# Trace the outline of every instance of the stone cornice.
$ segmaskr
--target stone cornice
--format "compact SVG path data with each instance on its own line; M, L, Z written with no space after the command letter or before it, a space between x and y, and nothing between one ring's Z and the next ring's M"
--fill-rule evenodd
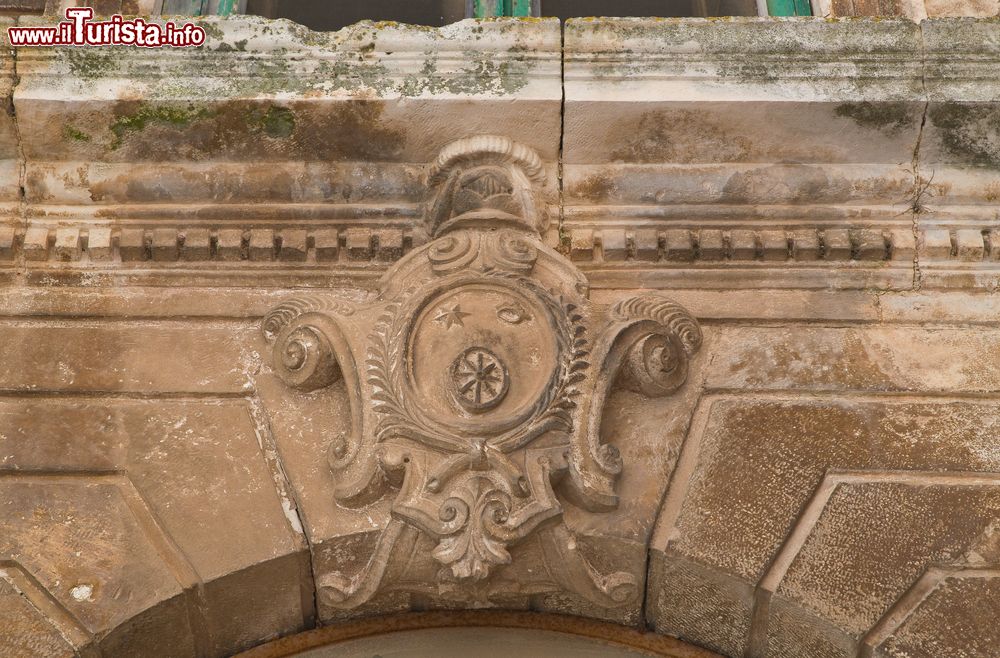
M569 21L562 36L557 21L468 21L437 29L368 22L323 35L284 21L242 18L202 20L211 37L205 48L191 51L20 49L15 59L2 57L0 82L13 97L14 115L0 120L0 166L9 184L0 187L0 279L30 283L292 285L350 281L367 288L393 261L427 240L428 166L442 145L461 137L495 132L515 138L541 156L540 193L552 222L544 239L573 259L597 287L622 287L637 279L651 286L752 286L902 289L927 286L994 288L1000 275L995 203L1000 185L991 75L998 57L998 24L991 21L610 19Z
M717 19L614 19L570 19L566 25L566 84L575 98L609 100L607 86L620 84L626 96L661 100L675 93L686 100L754 102L768 100L806 102L840 96L850 99L861 94L872 100L906 100L920 90L920 27L909 21L895 18L877 22L852 20L727 18Z
M232 19L207 18L196 21L209 33L205 46L194 50L114 47L97 49L19 48L18 65L22 79L18 94L27 98L51 96L62 99L95 99L98 95L122 99L204 101L256 98L380 98L432 96L508 96L516 93L519 98L546 97L545 80L558 80L560 40L558 20L540 20L527 26L517 22L462 22L436 29L392 23L362 22L336 32L318 33L286 20L272 21L255 17ZM51 24L42 18L23 19L21 24Z

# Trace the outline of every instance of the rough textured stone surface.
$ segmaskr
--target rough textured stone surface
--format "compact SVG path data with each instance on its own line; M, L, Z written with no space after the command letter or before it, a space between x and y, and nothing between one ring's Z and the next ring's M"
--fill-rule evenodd
M981 656L998 646L1000 358L1000 235L997 228L997 23L977 20L572 20L467 21L441 29L368 23L321 35L286 21L204 19L211 40L204 48L169 52L26 50L0 52L0 89L13 111L0 116L0 616L0 655L221 656L315 625L404 611L488 608L567 613L658 631L729 656Z

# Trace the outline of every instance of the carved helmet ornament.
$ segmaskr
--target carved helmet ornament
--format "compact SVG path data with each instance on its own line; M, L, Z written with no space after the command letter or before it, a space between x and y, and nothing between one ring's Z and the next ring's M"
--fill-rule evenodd
M588 302L586 279L568 260L540 240L547 223L542 200L543 165L535 152L502 136L476 136L448 144L431 167L427 182L437 192L426 219L430 242L412 251L385 274L374 302L364 306L319 295L287 302L270 311L263 324L264 335L273 345L273 368L289 386L304 391L316 390L344 377L351 407L351 432L331 438L329 457L338 505L362 507L381 497L392 496L391 513L368 564L358 574L319 573L319 590L327 604L344 608L360 606L377 592L407 591L482 603L516 594L570 592L604 608L633 602L638 593L634 576L626 572L601 573L578 551L576 539L563 522L563 500L596 514L617 507L615 483L624 466L617 450L598 437L604 405L613 385L654 397L668 395L685 382L689 360L702 343L699 325L681 306L654 294L622 300L608 310Z

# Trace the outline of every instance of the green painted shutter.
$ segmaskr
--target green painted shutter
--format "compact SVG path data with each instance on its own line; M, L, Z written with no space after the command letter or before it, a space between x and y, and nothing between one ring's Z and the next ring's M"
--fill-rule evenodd
M203 0L164 0L162 6L161 13L167 15L202 15L203 4Z
M532 14L531 0L506 0L505 5L510 5L509 13L506 15L513 16L531 16Z
M209 13L222 16L226 16L238 13L242 13L240 6L241 4L239 0L210 0L209 5Z
M811 16L811 6L809 0L767 0L767 5L769 16Z
M245 13L246 0L164 0L161 11L162 14L175 15L190 15L194 16L205 15L216 15L225 16Z
M478 18L498 17L507 16L532 16L532 0L473 0L473 17Z

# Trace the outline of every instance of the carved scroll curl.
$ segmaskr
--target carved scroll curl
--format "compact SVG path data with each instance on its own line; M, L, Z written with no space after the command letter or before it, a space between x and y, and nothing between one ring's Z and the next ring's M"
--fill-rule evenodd
M578 504L595 511L613 509L619 504L614 484L623 467L619 452L614 446L601 442L599 434L606 400L613 387L619 385L651 397L660 397L670 394L686 381L690 357L700 348L702 337L698 324L683 307L662 296L651 294L623 300L611 308L609 325L595 345L593 352L594 362L600 364L593 386L593 392L583 410L583 426L573 436L570 469L570 494Z
M346 315L354 312L348 306L311 298L300 298L287 301L268 313L261 325L264 338L272 344L272 365L277 375L288 385L299 390L309 392L328 386L342 377L334 343L343 341L331 340L331 334L339 336L339 329L331 328L331 318L322 311L336 310Z
M626 388L653 397L661 397L669 394L681 386L686 379L689 359L701 347L702 335L699 326L683 307L663 297L648 295L623 300L612 308L611 317L616 320L637 324L647 321L655 324L636 337L627 351L619 381Z
M290 300L274 308L262 321L262 333L272 345L272 367L279 378L291 387L307 392L316 391L344 378L351 411L351 430L330 437L328 460L331 467L339 476L335 484L335 492L339 500L347 504L363 504L380 495L386 483L379 471L375 454L370 448L371 439L364 433L363 397L358 369L347 337L342 326L342 318L353 316L355 309L351 304L340 300L318 297L304 297Z

